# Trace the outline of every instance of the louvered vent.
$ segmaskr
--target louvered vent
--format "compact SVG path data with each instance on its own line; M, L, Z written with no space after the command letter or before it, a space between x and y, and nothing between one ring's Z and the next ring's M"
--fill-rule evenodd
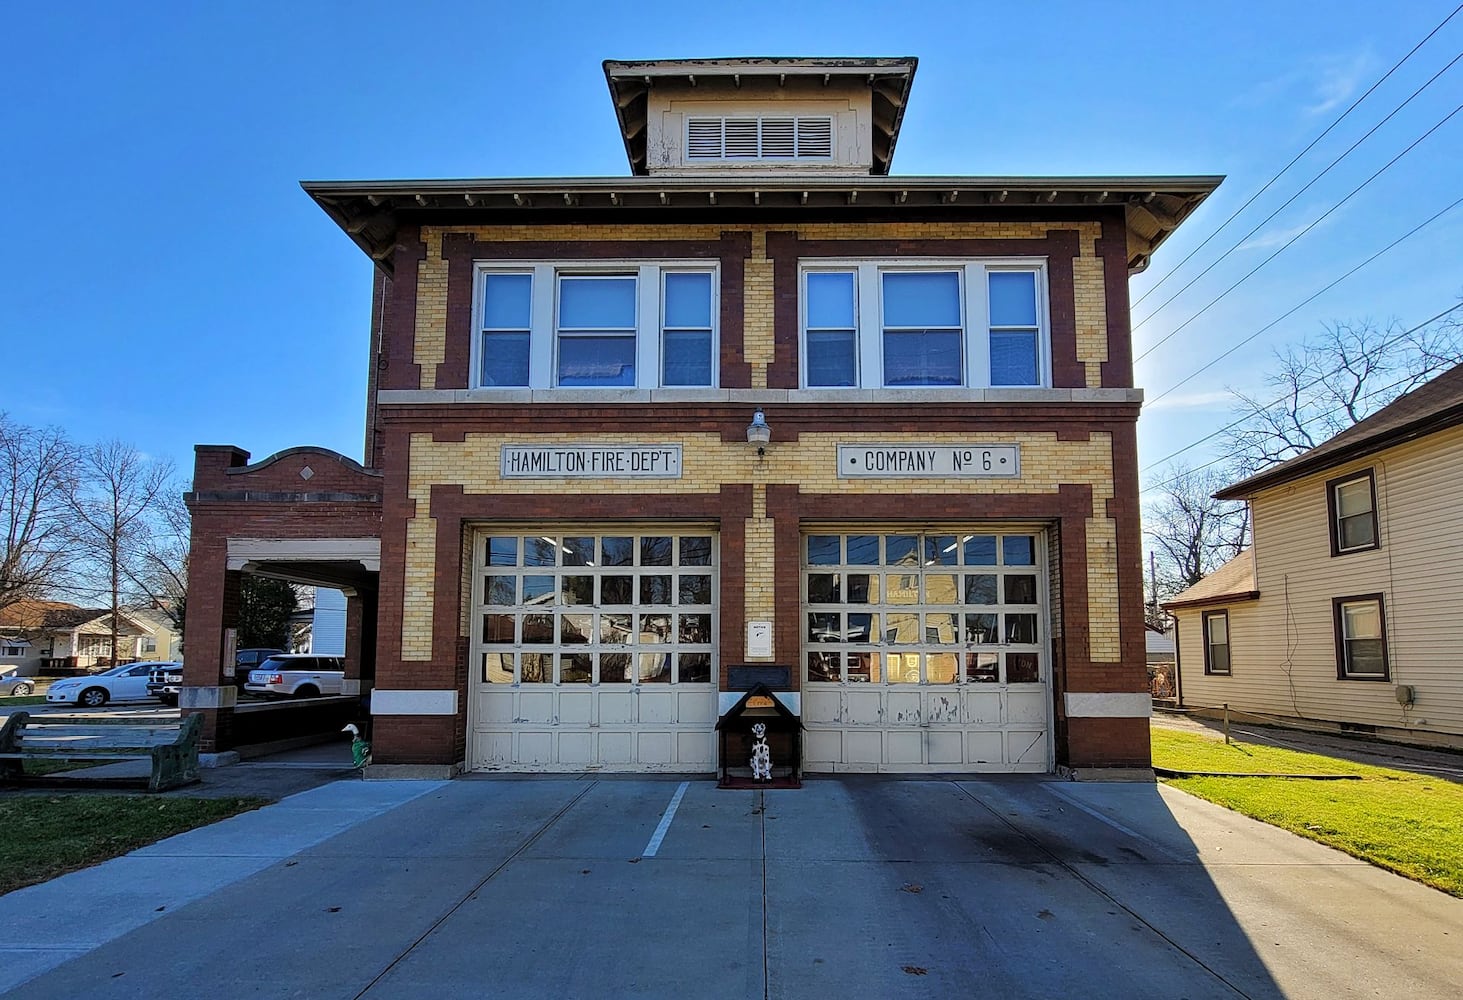
M831 117L768 116L770 117L688 117L686 150L687 160L748 160L831 159L833 154L833 123Z

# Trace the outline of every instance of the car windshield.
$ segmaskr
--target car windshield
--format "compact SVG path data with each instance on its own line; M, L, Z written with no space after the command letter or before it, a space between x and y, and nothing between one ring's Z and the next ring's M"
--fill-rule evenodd
M286 670L291 669L297 666L297 661L284 660L274 657L269 657L259 663L257 669Z
M98 676L108 677L113 676L120 676L133 668L134 664L124 664L112 668L103 672Z

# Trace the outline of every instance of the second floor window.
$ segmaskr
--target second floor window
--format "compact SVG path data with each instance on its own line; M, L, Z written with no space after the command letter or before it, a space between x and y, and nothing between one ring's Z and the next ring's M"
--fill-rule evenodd
M636 264L619 267L591 268L542 264L480 269L479 329L476 352L477 385L484 388L604 388L709 387L716 386L717 292L716 271L703 265Z
M1328 482L1328 504L1331 522L1332 556L1378 548L1378 539L1373 472L1369 469L1360 473Z
M1045 315L1045 272L1042 265L1025 262L957 262L916 266L860 262L843 265L820 264L803 272L803 384L808 387L1038 387L1048 383L1049 340Z

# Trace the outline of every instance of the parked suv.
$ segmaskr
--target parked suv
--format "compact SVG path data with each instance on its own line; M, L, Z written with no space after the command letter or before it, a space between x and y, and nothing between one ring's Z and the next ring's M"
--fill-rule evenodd
M264 697L315 697L323 694L340 695L343 688L343 661L341 657L306 654L280 654L269 657L249 672L245 691Z
M275 648L248 648L235 651L235 673L234 682L237 688L242 692L247 684L249 672L259 666L260 663L272 656L283 654L286 650Z
M176 707L179 703L179 694L182 683L183 664L179 662L166 662L155 664L149 674L146 688L148 695L158 698L165 706Z

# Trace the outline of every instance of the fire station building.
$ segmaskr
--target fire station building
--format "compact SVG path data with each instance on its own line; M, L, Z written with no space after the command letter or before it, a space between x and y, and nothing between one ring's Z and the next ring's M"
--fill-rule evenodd
M376 776L490 771L711 772L719 767L716 723L757 681L801 720L805 772L1026 772L1149 765L1135 426L1142 396L1133 383L1127 279L1218 184L1218 177L914 177L889 173L917 62L907 58L607 61L604 73L631 169L619 177L305 183L305 190L375 266L364 461L310 447L255 460L234 446L199 446L190 504L194 518L184 708L203 713L214 750L293 733L330 703L255 706L238 697L230 678L241 574L258 573L346 589L348 597L347 703L369 702Z

